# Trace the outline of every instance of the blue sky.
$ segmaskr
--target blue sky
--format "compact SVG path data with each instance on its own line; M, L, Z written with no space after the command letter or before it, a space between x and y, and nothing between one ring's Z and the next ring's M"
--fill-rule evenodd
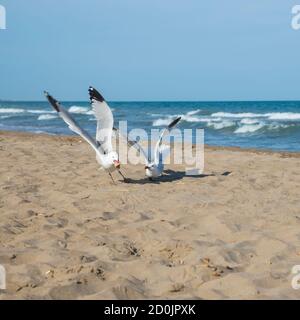
M0 30L0 99L43 100L42 90L46 89L62 100L87 100L87 86L93 85L100 90L108 100L283 100L300 100L300 31L291 29L292 5L300 4L300 0L253 0L249 1L233 0L65 0L0 0L7 10L7 30Z

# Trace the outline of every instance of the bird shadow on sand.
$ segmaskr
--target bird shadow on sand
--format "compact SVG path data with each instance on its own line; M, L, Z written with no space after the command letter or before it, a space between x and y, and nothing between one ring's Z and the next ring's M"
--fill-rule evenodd
M201 179L209 177L222 176L229 176L232 172L227 171L222 173L201 174L199 175L187 175L185 171L181 171L165 170L164 175L158 178L152 179L154 180L149 180L148 178L136 179L127 178L125 182L125 183L130 184L138 184L142 185L147 184L157 184L176 181L181 180L185 177L190 178L197 179Z

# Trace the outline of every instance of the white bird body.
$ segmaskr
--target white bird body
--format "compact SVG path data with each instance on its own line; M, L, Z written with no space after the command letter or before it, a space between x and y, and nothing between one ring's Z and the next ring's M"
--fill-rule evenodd
M86 141L87 141L94 150L96 154L96 159L100 166L108 172L113 180L111 173L117 170L122 176L126 180L120 171L119 155L113 150L112 143L113 121L114 123L113 115L105 100L99 92L90 86L89 91L91 104L97 121L96 139L92 138L86 131L79 126L69 113L68 111L63 108L57 100L56 100L46 92L44 92L49 102L58 113L61 118L65 121L69 128L71 130L82 137Z
M118 161L118 154L115 152L113 151L106 155L96 153L96 159L100 166L104 168L106 170L111 173L117 170L116 166L114 165L114 161Z
M148 164L149 165L145 167L146 172L146 176L149 178L156 178L161 176L164 170L164 165L163 163L159 163L157 166L153 161L152 163Z

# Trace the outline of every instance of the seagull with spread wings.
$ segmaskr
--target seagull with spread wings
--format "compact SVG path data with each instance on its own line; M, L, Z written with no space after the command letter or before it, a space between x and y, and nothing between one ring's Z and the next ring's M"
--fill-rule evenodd
M94 150L96 154L96 159L100 166L108 172L113 182L112 172L117 170L124 180L126 180L120 169L121 164L120 163L118 153L113 150L112 141L113 126L114 120L112 112L110 108L101 94L97 90L90 86L89 91L91 105L97 121L96 139L92 138L85 130L81 128L66 109L62 107L60 103L56 100L47 92L44 93L49 102L68 126L70 130L81 136L86 141L87 141Z
M181 117L179 117L174 120L164 129L160 135L158 140L155 146L154 153L154 158L153 160L149 159L147 154L145 150L137 141L133 141L128 139L120 133L119 133L123 138L127 140L128 145L137 149L139 153L143 155L145 161L145 165L146 175L149 179L151 181L155 178L160 177L163 173L164 170L163 153L162 145L163 139L169 133L172 128L174 128L181 119ZM114 130L118 132L118 129L114 128Z

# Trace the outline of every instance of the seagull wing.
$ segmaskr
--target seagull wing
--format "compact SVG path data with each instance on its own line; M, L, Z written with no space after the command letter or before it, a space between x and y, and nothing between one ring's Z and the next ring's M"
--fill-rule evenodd
M114 121L112 112L110 108L101 94L97 90L90 86L89 91L90 99L91 103L95 116L97 120L97 127L96 140L101 146L105 154L109 153L109 152L113 151L112 142L112 133L113 125Z
M145 150L144 149L137 141L133 140L129 140L128 137L128 136L123 135L118 129L114 127L113 130L126 141L128 146L130 147L134 147L140 154L142 154L145 160L145 164L148 165L149 165L150 161L149 162L148 156Z
M169 133L169 129L170 130L177 125L177 124L181 119L181 117L179 117L174 120L164 129L159 138L155 148L154 151L154 163L157 165L162 162L162 153L160 149L162 144L162 141L165 135Z
M44 92L46 97L53 108L57 111L59 115L64 121L68 126L70 130L81 136L82 138L88 142L97 153L99 152L99 146L95 140L84 130L80 127L67 111L61 106L59 102L52 97L48 92Z

